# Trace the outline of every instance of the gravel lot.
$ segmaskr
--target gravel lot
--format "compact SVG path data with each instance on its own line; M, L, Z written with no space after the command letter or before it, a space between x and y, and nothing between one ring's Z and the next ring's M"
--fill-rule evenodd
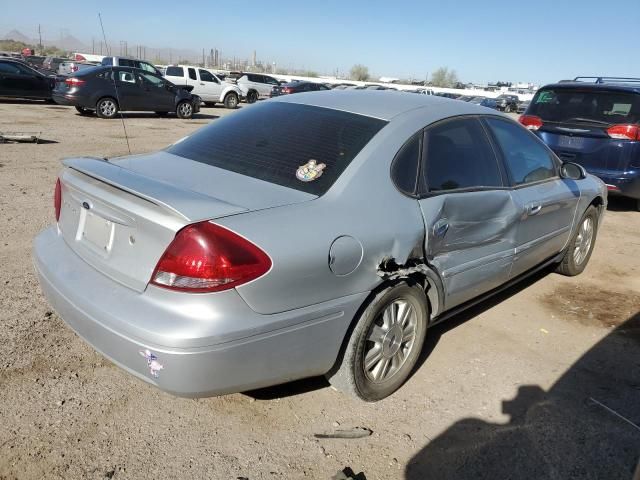
M375 404L364 404L332 390L319 378L244 394L193 400L172 397L128 375L95 352L71 332L43 300L31 263L31 239L53 220L52 193L61 158L78 155L114 156L128 153L120 122L78 116L73 108L33 103L0 102L0 131L41 131L45 144L0 144L0 434L0 479L25 478L195 478L246 479L299 478L328 479L347 466L366 479L631 479L640 451L640 215L625 201L611 201L590 265L583 275L571 279L547 272L429 331L422 363L410 381L392 397ZM167 145L230 111L206 107L196 118L187 121L144 114L127 115L126 125L133 153L153 151ZM373 435L355 439L318 439L315 434L366 426Z

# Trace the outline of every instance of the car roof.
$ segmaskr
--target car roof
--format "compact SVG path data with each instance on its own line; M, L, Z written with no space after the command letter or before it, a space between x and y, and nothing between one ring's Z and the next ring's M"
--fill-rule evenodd
M445 118L458 115L489 114L496 115L495 111L481 106L437 96L419 95L411 95L403 92L395 91L357 90L329 90L325 91L304 93L275 97L272 101L295 103L339 110L389 121L394 117L416 109L426 109L431 110L434 117Z
M567 81L545 85L539 90L550 89L588 89L597 90L616 91L640 93L640 85L617 83L593 83L577 81Z

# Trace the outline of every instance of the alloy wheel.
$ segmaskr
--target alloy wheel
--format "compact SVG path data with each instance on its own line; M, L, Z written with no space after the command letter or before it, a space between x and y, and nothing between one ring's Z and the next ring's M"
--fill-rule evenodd
M366 377L374 383L384 382L395 375L405 363L414 346L418 319L414 307L406 300L399 298L390 303L377 318L372 325L367 336L367 347L364 352L364 359L363 366Z
M593 239L594 229L594 223L592 217L586 217L583 221L578 232L574 246L573 258L576 265L581 265L586 258L590 250Z

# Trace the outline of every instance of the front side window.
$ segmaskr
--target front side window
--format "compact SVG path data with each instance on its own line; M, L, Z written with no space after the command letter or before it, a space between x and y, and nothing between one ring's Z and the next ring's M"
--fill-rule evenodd
M146 73L140 73L139 76L145 84L158 88L160 88L164 87L164 81L160 78L154 75L153 75Z
M197 80L196 72L194 68L188 68L188 70L189 78L192 80Z
M494 135L503 154L506 165L514 185L520 185L545 180L557 176L556 167L551 154L545 146L532 134L519 125L509 121L495 118L487 118L486 121Z
M16 66L18 65L13 63L7 62L0 62L0 72L12 74L20 74L20 69Z
M320 196L329 189L355 157L388 122L379 119L337 110L284 102L267 103L246 108L217 120L184 140L169 147L168 152L185 158L268 182Z
M208 71L199 68L199 72L201 81L205 82L218 83L215 77Z
M424 159L421 183L425 185L429 192L438 192L461 189L503 187L502 178L496 157L480 122L474 118L465 118L446 121L428 129L425 136Z

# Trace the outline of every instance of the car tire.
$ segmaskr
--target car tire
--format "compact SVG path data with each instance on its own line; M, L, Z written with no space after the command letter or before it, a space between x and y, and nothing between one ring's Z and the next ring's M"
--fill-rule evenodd
M590 258L594 248L597 234L598 220L598 210L591 204L587 209L577 225L576 231L573 234L563 258L557 267L556 271L561 274L568 276L576 276L583 272Z
M179 118L184 119L188 119L193 118L194 108L191 102L187 101L181 101L176 108L176 114Z
M505 113L511 113L512 109L511 111L511 106L509 105L507 105L504 110Z
M79 106L75 106L75 108L80 115L87 116L92 114L92 112L91 110L84 107Z
M118 107L117 102L114 98L106 97L99 100L96 105L96 113L98 117L106 119L112 119L116 116L118 112Z
M231 92L226 94L224 98L224 104L225 108L232 109L233 109L237 108L238 104L238 96L235 92Z
M375 295L360 314L354 328L347 341L342 357L332 371L325 375L328 380L337 389L368 402L375 402L390 395L403 385L413 371L423 346L428 322L429 308L424 290L419 286L403 282L386 288Z
M253 91L249 91L247 95L246 100L248 104L252 104L256 102L258 100L258 96L257 92Z

